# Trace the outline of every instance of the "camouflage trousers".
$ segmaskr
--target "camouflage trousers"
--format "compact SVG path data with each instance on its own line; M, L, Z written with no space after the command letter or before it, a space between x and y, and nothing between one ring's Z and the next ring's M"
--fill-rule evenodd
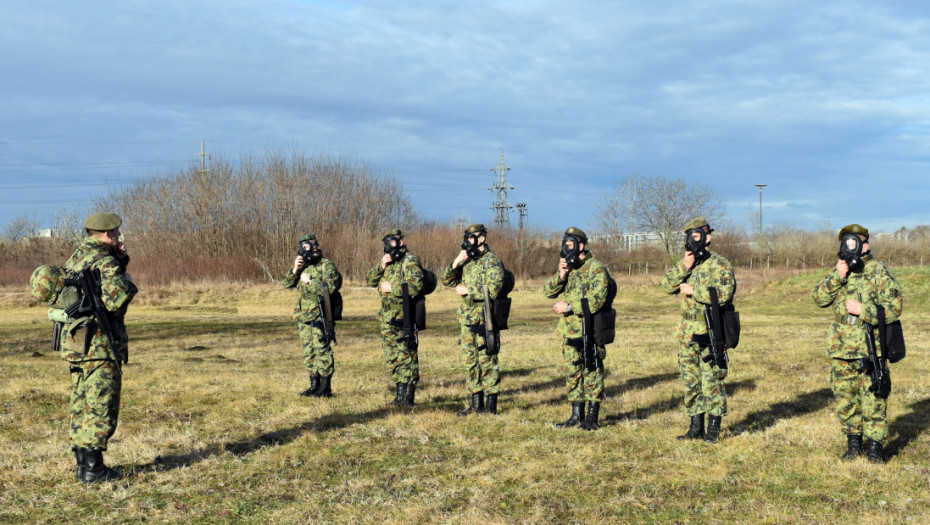
M101 450L106 450L108 441L116 430L119 410L121 387L121 376L117 375L114 363L110 361L86 361L71 364L70 373L71 377L70 428L69 434L73 447Z
M602 402L604 395L604 384L605 374L603 366L590 371L585 367L582 352L578 349L568 344L563 340L562 348L563 362L561 369L566 378L566 386L568 390L568 401L573 402ZM597 349L601 362L606 358L606 347L602 346Z
M850 435L863 435L865 438L880 442L886 439L888 434L887 413L887 399L876 398L869 390L871 380L868 374L861 370L858 360L831 359L832 363L831 376L831 385L836 400L835 413L845 434Z
M298 332L303 344L305 365L310 375L331 376L334 372L334 360L332 348L328 341L324 342L323 330L320 328L309 323L298 323Z
M466 386L470 395L483 391L487 394L498 394L500 386L500 368L498 354L488 355L487 348L478 349L485 346L485 338L483 334L472 333L470 325L461 325L461 329L459 342L461 350L460 359L466 371Z
M418 383L420 378L418 360L418 352L408 348L403 339L403 329L387 323L382 322L381 327L382 344L385 360L390 370L393 383Z
M684 384L684 402L687 416L695 416L705 413L715 416L724 416L728 414L727 399L724 380L728 374L728 369L722 369L711 363L705 362L704 358L708 356L710 352L709 348L701 346L692 341L679 340L678 368Z

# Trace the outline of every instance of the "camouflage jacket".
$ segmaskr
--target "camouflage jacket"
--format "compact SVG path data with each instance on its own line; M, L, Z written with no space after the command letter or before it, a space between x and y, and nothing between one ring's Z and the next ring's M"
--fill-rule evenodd
M607 267L592 257L591 252L585 251L586 256L578 269L570 269L565 280L561 280L558 273L546 281L543 288L543 293L550 299L559 298L570 305L571 311L563 314L557 327L558 334L567 339L582 337L582 326L583 310L581 302L581 298L587 298L591 314L599 311L606 301L609 281Z
M124 356L128 349L128 338L124 318L129 304L138 291L137 287L125 277L125 262L121 264L107 244L87 236L65 264L66 269L76 272L91 268L99 270L101 279L101 297L105 307L110 314L110 321L118 341L118 348L111 349L108 339L95 323L91 323L80 330L81 322L76 322L66 326L62 333L61 345L62 349L62 359L71 362L78 362L96 360L113 360L117 353ZM96 330L90 334L88 326Z
M441 279L443 285L453 287L463 283L468 289L468 293L463 297L463 302L458 311L460 322L464 325L484 325L484 299L483 286L487 283L489 299L496 299L503 285L504 269L500 259L488 249L476 260L467 260L461 265L453 269L451 263L444 269Z
M822 308L831 307L833 318L829 333L829 356L833 358L853 360L868 356L863 323L877 325L877 305L882 305L886 313L886 322L890 323L899 319L903 309L903 297L900 285L886 266L868 255L864 257L865 265L862 271L858 273L851 272L844 281L835 269L822 279L813 289L812 296L816 304ZM862 306L861 315L857 317L848 315L845 305L848 299L861 300Z
M377 288L381 299L381 307L379 313L379 317L382 322L388 322L402 317L403 305L402 283L406 282L408 286L408 292L411 298L417 295L422 287L423 277L423 271L419 259L410 253L405 251L404 256L388 265L382 270L380 261L366 273L366 280L368 285ZM389 293L385 293L380 290L380 284L383 280L391 283L393 290Z
M293 312L293 318L299 322L307 323L317 320L321 317L319 305L323 284L327 285L330 294L334 294L340 289L342 282L342 277L334 263L326 258L322 258L314 264L305 266L295 274L291 267L280 282L284 288L292 288L296 287L299 293L298 299ZM303 282L300 278L304 273L310 276L310 284Z
M709 250L709 255L702 262L696 262L693 268L689 269L681 260L665 274L660 284L661 289L670 295L680 293L680 286L686 283L694 286L693 295L683 296L681 304L681 317L676 332L678 339L689 340L693 334L707 334L707 328L704 316L704 306L711 303L709 288L716 288L720 305L731 303L736 292L737 284L732 267L728 260Z

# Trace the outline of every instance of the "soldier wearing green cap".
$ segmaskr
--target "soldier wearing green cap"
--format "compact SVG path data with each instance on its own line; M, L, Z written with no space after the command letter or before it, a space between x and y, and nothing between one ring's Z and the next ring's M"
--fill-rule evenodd
M116 337L113 346L95 321L84 318L64 325L61 336L62 358L70 364L71 386L70 415L70 437L77 464L77 478L85 484L119 479L123 474L104 465L103 452L117 427L122 377L117 360L125 360L128 355L128 340L124 318L129 304L138 291L126 269L129 262L128 251L120 239L122 219L114 213L99 213L89 216L84 225L87 235L66 263L65 269L74 274L88 269L100 271L101 299L109 314L109 320Z
M732 265L723 257L709 249L713 230L704 217L699 217L688 222L683 229L685 234L685 251L683 259L670 269L662 279L660 286L667 294L682 294L681 315L675 334L679 344L679 369L684 385L684 401L686 413L690 418L690 429L677 439L703 439L708 442L718 442L722 418L728 411L724 380L729 370L720 367L709 358L710 350L706 341L708 332L704 314L704 306L712 303L709 289L716 289L720 307L731 302L735 294L737 285ZM706 412L708 419L706 434L704 420Z
M334 361L331 343L335 341L335 335L327 333L324 323L325 314L321 309L321 304L325 304L325 295L331 296L340 290L342 277L334 263L323 256L317 237L313 234L307 234L300 238L298 245L298 254L292 266L281 280L284 288L296 288L299 293L292 317L298 324L298 332L304 348L304 359L310 379L310 387L300 393L301 396L324 397L332 397L331 381L334 370ZM334 319L325 319L329 328L334 330Z
M561 300L553 306L553 311L560 316L557 331L563 337L562 348L563 362L562 371L565 375L569 401L572 406L572 413L568 420L556 425L559 429L579 426L586 431L599 429L599 408L604 396L604 370L603 361L606 356L606 346L597 346L592 368L586 366L582 348L583 320L582 299L587 299L590 313L598 312L607 302L609 284L609 274L606 266L596 260L587 248L588 238L580 228L570 227L564 232L557 273L545 282L543 291L547 298ZM584 411L586 403L589 407L586 415Z
M499 343L489 349L485 336L484 304L486 286L488 299L496 299L503 286L504 270L501 260L490 250L486 242L487 230L483 224L473 224L465 230L462 248L453 261L444 269L441 279L445 286L453 287L463 301L459 309L461 361L466 370L466 386L471 398L471 406L458 413L459 417L481 412L496 414L500 386Z
M903 309L902 289L887 266L873 258L870 247L868 230L859 224L849 224L839 231L840 248L835 266L813 289L812 296L818 307L831 309L833 315L828 338L832 389L836 399L835 412L843 432L847 438L847 450L842 459L853 460L862 454L864 437L867 459L875 464L885 462L883 443L888 434L887 411L887 398L870 391L870 376L863 365L868 359L869 352L866 339L866 330L874 331L879 322L879 311L883 309L886 324L899 319ZM884 353L885 349L878 347L878 351Z
M420 378L419 373L418 354L416 341L405 341L403 326L403 284L406 284L409 297L414 297L419 293L423 285L423 270L418 258L410 253L405 243L404 235L400 229L389 230L382 238L383 246L383 255L380 261L367 272L366 279L369 286L377 288L381 302L379 314L383 352L397 392L392 404L399 406L414 406L416 388Z

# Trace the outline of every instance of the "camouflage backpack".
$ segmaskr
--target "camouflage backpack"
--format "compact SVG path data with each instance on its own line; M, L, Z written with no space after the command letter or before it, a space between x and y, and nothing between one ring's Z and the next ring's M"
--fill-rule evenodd
M66 285L66 280L74 278L73 272L61 266L51 265L44 265L35 269L30 279L31 292L37 299L56 309L66 309L81 299L81 293L78 287L71 285Z

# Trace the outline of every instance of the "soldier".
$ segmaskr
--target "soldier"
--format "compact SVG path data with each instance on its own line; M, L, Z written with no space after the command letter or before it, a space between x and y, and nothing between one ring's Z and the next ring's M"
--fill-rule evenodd
M366 279L369 286L377 288L381 299L380 313L382 344L386 361L391 371L392 380L396 388L396 397L391 403L398 406L415 406L415 392L419 379L419 372L417 348L418 342L415 333L406 339L404 332L403 303L403 284L407 284L408 295L411 299L419 293L423 282L423 271L418 258L408 252L401 229L392 229L382 237L384 254L380 262L367 272ZM413 323L413 319L407 321Z
M726 259L707 248L711 243L713 231L703 216L689 221L684 228L686 239L684 259L667 272L660 285L665 292L671 294L682 293L681 316L675 333L679 343L679 370L685 386L684 401L686 412L691 421L689 430L677 439L702 439L709 443L718 441L722 416L727 415L727 400L724 382L728 369L721 367L711 359L707 339L708 332L704 314L704 305L711 304L709 288L716 288L720 306L731 302L736 290L736 281L732 267ZM708 422L705 435L704 414L708 413Z
M484 309L491 306L485 303L485 298L496 299L503 285L504 269L500 259L491 251L486 243L487 230L483 224L474 224L465 229L462 249L451 264L446 267L442 275L442 281L445 286L454 286L456 293L462 297L463 303L459 309L461 361L466 370L466 385L471 398L471 405L457 414L461 416L481 412L496 414L498 395L500 386L499 339L495 338L494 348L489 348L485 336L486 322Z
M887 399L869 391L870 377L864 366L869 357L865 330L873 330L878 323L878 310L884 308L887 324L896 321L903 311L903 298L901 288L887 267L873 258L870 249L868 229L856 224L850 224L839 230L840 253L834 269L816 285L812 292L815 303L822 308L831 307L834 317L829 332L832 389L836 399L835 413L847 438L848 448L842 459L853 460L862 453L863 435L866 439L865 447L868 461L882 464L885 460L882 442L888 436L887 413ZM879 348L883 355L887 349Z
M324 294L332 295L338 291L342 283L342 277L334 263L322 255L317 238L313 233L302 237L299 242L299 253L294 262L294 266L283 276L282 285L286 288L297 287L299 294L293 315L298 324L298 332L304 347L304 359L310 378L310 387L298 394L302 396L325 397L332 397L331 380L334 370L333 352L330 343L335 342L334 319L327 319L321 306L325 305Z
M121 217L112 213L97 213L88 218L84 225L87 236L65 264L66 269L76 273L86 269L100 270L101 299L109 314L109 320L116 339L113 346L94 319L75 320L63 328L61 338L62 358L70 364L71 385L70 418L70 436L77 463L77 478L85 484L119 479L123 473L105 466L102 454L117 427L122 377L118 360L125 360L128 355L127 335L124 318L128 305L138 291L126 269L130 259L126 248L120 240Z
M564 232L557 274L546 281L542 292L550 299L561 298L553 307L553 311L561 316L557 329L563 340L562 346L563 364L562 370L566 377L566 385L568 389L568 399L572 405L572 413L568 420L556 425L559 429L577 426L585 430L595 430L599 428L599 410L604 394L604 375L603 360L606 356L606 346L595 347L596 354L590 361L593 367L586 366L583 351L583 314L582 299L588 299L590 313L598 312L607 300L609 280L607 268L593 257L587 247L587 235L579 228L571 227ZM585 403L589 403L587 413L584 417Z

